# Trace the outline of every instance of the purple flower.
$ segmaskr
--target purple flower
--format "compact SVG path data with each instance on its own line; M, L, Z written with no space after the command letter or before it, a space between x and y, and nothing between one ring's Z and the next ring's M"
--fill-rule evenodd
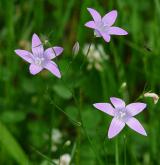
M138 102L134 103L132 103L126 106L124 101L118 98L112 97L111 96L110 100L113 105L113 106L109 103L99 103L93 104L94 107L114 117L113 118L109 128L108 134L108 138L112 138L118 134L124 127L126 123L130 128L139 133L143 135L147 136L146 132L143 127L137 119L133 117L142 111L146 108L146 104ZM113 107L114 105L114 109Z
M53 59L57 56L58 56L63 52L63 48L61 47L56 46L48 49L44 50L42 43L38 36L35 34L33 34L32 39L32 53L28 51L19 49L15 50L15 53L18 55L27 62L30 63L30 68L29 66L30 73L34 75L38 73L44 69L46 69L48 70L57 77L60 78L61 76L61 74L58 68L58 67L55 62L51 61Z
M128 33L124 30L118 27L112 26L116 20L117 16L117 11L115 10L113 10L105 15L104 17L100 17L102 16L95 10L91 8L87 8L93 18L93 21L90 21L85 24L85 26L90 28L94 29L94 30L96 37L103 37L106 42L109 42L110 40L110 35L127 35Z

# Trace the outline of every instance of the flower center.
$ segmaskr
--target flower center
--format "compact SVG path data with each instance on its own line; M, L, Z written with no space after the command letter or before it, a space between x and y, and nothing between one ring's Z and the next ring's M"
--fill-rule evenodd
M115 115L115 119L116 118L123 121L124 122L128 119L129 115L126 111L125 109L116 109Z
M96 25L96 29L101 32L107 32L109 27L106 25L101 21L102 22L97 22Z
M42 65L44 61L44 58L42 57L36 57L35 60L35 64L39 66L43 66Z

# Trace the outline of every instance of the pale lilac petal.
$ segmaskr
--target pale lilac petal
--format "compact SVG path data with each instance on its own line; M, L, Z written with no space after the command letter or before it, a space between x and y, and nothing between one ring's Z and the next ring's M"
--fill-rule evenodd
M101 21L101 15L95 10L91 8L87 8L88 12L89 11L93 18L95 22L97 22Z
M114 97L111 97L110 100L112 104L113 104L115 108L120 108L118 109L123 108L125 107L125 103L122 99Z
M95 29L96 25L95 27L95 22L94 21L90 21L86 23L85 26L90 28Z
M106 33L100 33L105 41L108 42L110 42L110 37L111 39L110 35L109 35Z
M61 74L59 70L57 65L55 65L57 64L52 61L50 61L48 62L45 64L44 63L44 68L46 68L48 70L57 77L60 78L61 78Z
M103 23L108 26L112 26L114 23L117 17L117 12L118 11L114 10L110 12L105 15L102 19Z
M108 138L112 138L118 134L119 132L120 134L120 131L124 128L125 124L125 123L118 119L114 118L113 118L110 125L108 133Z
M32 39L32 51L35 56L42 57L43 55L44 49L40 39L39 38L37 34L33 34Z
M44 55L47 59L51 59L55 58L55 57L60 55L63 51L63 48L62 47L54 46L56 47L49 48L45 50Z
M94 107L112 116L114 116L114 109L111 104L107 103L97 103L93 104Z
M132 118L129 119L126 123L130 128L139 133L143 135L147 136L146 132L143 127L137 119L132 117Z
M43 68L40 66L33 64L31 64L29 68L31 74L35 75L36 74L40 72Z
M115 27L110 27L108 31L109 34L112 35L127 35L128 33L128 32L122 29L123 28Z
M135 116L136 115L145 109L147 105L144 103L140 103L136 102L138 103L132 103L126 106L126 109L131 116Z
M15 53L23 59L28 62L31 63L33 62L33 57L32 53L29 52L29 51L17 49L16 51L15 49Z

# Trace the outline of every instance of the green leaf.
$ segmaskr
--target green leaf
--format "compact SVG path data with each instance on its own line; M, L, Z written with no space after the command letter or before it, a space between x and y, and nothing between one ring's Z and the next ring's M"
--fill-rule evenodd
M2 143L10 155L16 160L19 165L29 165L29 161L26 155L21 147L16 140L4 125L0 122L0 143Z

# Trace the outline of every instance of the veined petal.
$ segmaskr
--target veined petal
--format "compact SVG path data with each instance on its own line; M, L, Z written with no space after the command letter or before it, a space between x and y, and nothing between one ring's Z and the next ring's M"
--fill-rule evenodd
M96 25L95 27L95 22L94 21L90 21L86 23L85 26L90 28L95 29Z
M133 117L129 119L126 123L130 128L139 133L145 136L147 136L147 134L145 130L138 120L135 118Z
M126 109L131 116L135 116L136 115L145 109L147 105L145 103L141 103L137 102L138 103L132 103L126 106Z
M33 57L32 53L29 53L31 52L24 50L19 49L15 50L15 53L23 59L28 62L31 63L33 62Z
M111 97L110 100L112 104L113 104L115 108L124 108L125 107L125 103L122 99L114 97Z
M52 61L50 61L44 64L44 68L46 68L48 70L57 77L60 78L61 78L61 74L59 70L57 65L55 65L57 64Z
M93 18L95 22L101 21L101 15L95 10L91 8L87 8L88 12L89 11Z
M97 103L93 104L94 107L112 116L114 116L114 109L111 104L107 103Z
M50 60L56 57L57 56L58 56L63 52L63 48L62 47L54 46L56 47L49 48L45 50L44 55L46 58Z
M32 49L33 55L40 57L44 56L43 55L44 49L41 41L37 34L33 34L32 39Z
M108 42L110 42L110 38L111 38L109 34L105 33L100 33L105 41Z
M108 138L112 138L116 136L116 135L120 133L120 131L124 128L125 124L125 123L120 120L116 118L113 118L110 125L108 133Z
M123 28L115 27L110 27L108 31L109 34L112 35L127 35L128 33L128 32L122 29Z
M102 21L103 21L105 25L110 26L112 26L114 23L117 17L117 12L118 11L114 10L110 12L105 15L102 19Z
M43 68L40 66L33 64L31 64L29 68L31 74L35 75L36 74L40 72Z

